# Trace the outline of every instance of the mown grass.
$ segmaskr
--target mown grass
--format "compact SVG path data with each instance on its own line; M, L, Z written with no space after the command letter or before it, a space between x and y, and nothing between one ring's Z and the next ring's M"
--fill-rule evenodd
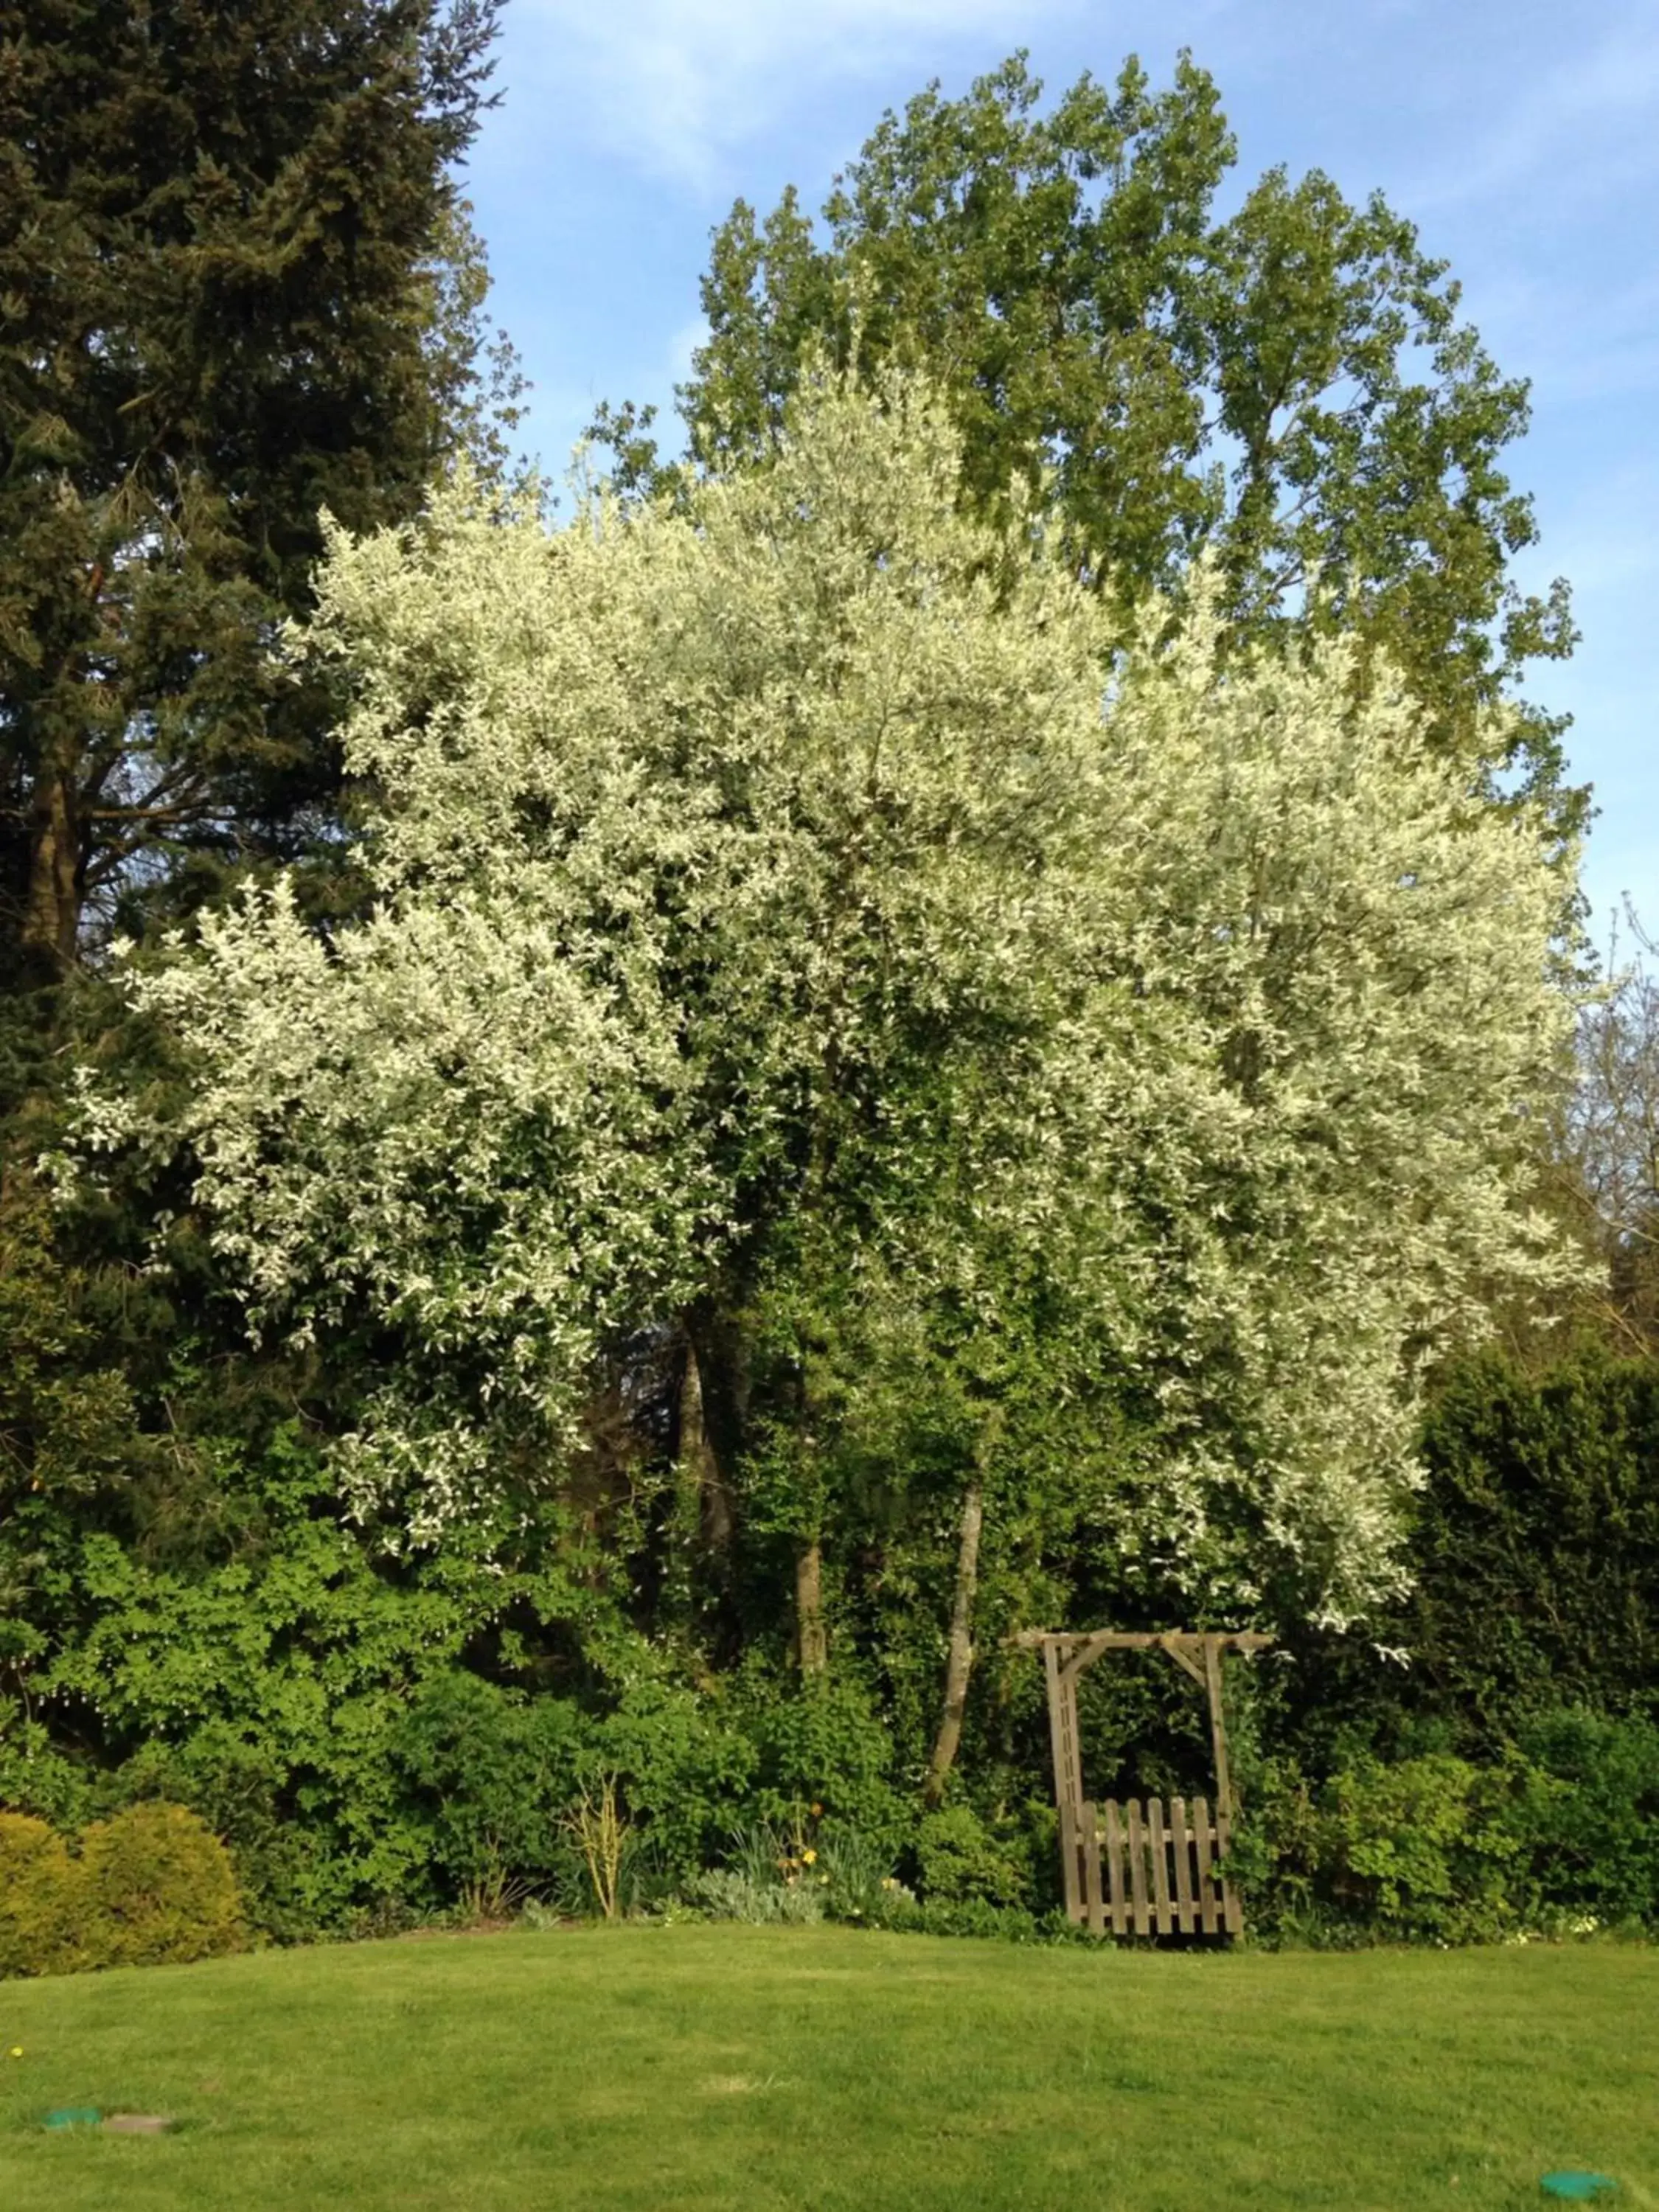
M0 1986L0 2203L9 2212L354 2207L529 2212L529 2208L753 2208L787 2212L1052 2212L1084 2205L1104 2212L1407 2212L1407 2207L1536 2207L1546 2169L1587 2165L1617 2176L1626 2204L1659 2206L1659 1954L1606 1947L1432 1954L1166 1955L873 1936L848 1931L679 1925L386 1942ZM177 2116L179 2130L160 2140L45 2133L46 2111L76 2103Z

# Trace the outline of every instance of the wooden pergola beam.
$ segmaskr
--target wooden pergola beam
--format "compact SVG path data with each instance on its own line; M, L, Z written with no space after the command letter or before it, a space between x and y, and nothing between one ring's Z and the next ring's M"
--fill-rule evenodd
M1249 1632L1228 1632L1180 1630L1160 1632L1051 1632L1029 1630L1018 1632L1006 1640L1012 1646L1036 1650L1050 1644L1067 1650L1086 1643L1097 1653L1110 1650L1165 1648L1170 1643L1200 1644L1212 1640L1223 1648L1250 1652L1274 1646L1278 1639L1272 1635Z

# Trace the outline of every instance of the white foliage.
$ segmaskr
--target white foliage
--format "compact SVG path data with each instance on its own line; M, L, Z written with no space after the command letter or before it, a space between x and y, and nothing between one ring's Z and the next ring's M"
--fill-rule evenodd
M1555 1076L1572 1019L1548 962L1559 893L1534 817L1471 805L1461 774L1419 749L1408 702L1382 695L1358 708L1340 644L1306 665L1218 665L1205 594L1172 644L1152 629L1113 672L1107 617L1031 532L1003 544L957 516L953 441L924 391L895 381L877 403L826 381L806 392L775 466L704 488L690 512L626 515L600 499L556 535L458 477L414 532L331 544L313 647L343 657L356 686L347 763L374 793L372 918L326 940L303 922L287 889L252 895L132 992L184 1038L197 1073L185 1124L147 1133L194 1157L198 1197L260 1324L309 1333L372 1315L412 1347L348 1455L362 1486L406 1492L417 1526L434 1527L500 1471L499 1442L533 1422L554 1454L569 1439L595 1348L611 1330L672 1312L708 1282L759 1193L799 1200L830 1103L855 1091L897 1256L972 1249L986 1228L1027 1245L1097 1309L1100 1362L1157 1415L1157 1480L1135 1512L1195 1575L1215 1567L1214 1528L1249 1521L1259 1547L1301 1558L1328 1605L1354 1605L1387 1579L1422 1364L1476 1319L1481 1285L1566 1264L1520 1202L1529 1174L1526 1104ZM919 1053L977 1066L973 1200L951 1220L907 1110ZM137 1108L100 1104L88 1130L106 1145L143 1135Z

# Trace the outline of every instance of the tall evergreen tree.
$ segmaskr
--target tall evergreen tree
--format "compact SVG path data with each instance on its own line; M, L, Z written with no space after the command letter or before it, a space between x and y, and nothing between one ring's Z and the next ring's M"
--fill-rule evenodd
M198 1270L160 1298L137 1297L131 1262L143 1228L116 1208L72 1225L53 1218L33 1181L33 1158L51 1142L65 1038L112 1011L81 956L108 928L189 910L247 863L310 857L310 897L337 897L343 851L334 704L319 675L300 678L275 650L283 619L307 610L322 507L370 527L410 514L447 449L484 436L488 389L476 370L484 271L455 175L486 100L497 0L0 0L0 1365L12 1382L0 1395L0 1608L15 1638L51 1577L34 1522L62 1506L65 1528L133 1529L174 1511L199 1455L166 1445L260 1397L226 1362L189 1358L185 1342L213 1343L211 1285Z
M197 899L227 866L257 855L293 856L325 825L338 772L323 697L283 672L271 649L280 623L307 606L321 507L363 529L406 515L465 413L473 378L479 265L454 177L485 105L496 0L0 0L0 949L16 982L50 988L72 966L88 931L132 893Z

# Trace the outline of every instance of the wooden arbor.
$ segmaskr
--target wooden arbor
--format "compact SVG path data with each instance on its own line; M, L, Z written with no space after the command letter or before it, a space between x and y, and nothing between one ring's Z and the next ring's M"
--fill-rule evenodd
M1273 1637L1256 1633L1097 1632L1079 1633L1027 1631L1014 1638L1016 1644L1043 1653L1067 1917L1098 1935L1134 1933L1241 1934L1243 1918L1237 1892L1213 1873L1215 1860L1226 1856L1235 1807L1226 1744L1221 1660L1228 1650L1250 1654L1273 1645ZM1164 1652L1206 1692L1217 1782L1213 1821L1206 1801L1173 1799L1167 1814L1160 1800L1149 1800L1144 1820L1139 1800L1131 1800L1124 1811L1109 1800L1102 1814L1084 1795L1076 1687L1081 1674L1107 1651L1152 1649Z

